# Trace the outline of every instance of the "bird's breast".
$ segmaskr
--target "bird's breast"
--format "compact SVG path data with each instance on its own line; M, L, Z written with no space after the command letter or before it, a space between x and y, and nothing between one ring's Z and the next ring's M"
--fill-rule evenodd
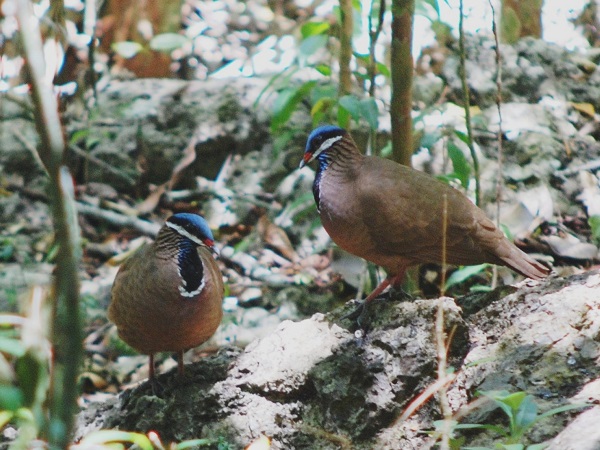
M322 225L336 244L345 250L358 256L365 257L373 247L373 243L369 237L369 233L361 217L360 205L355 191L355 183L328 171L323 171L318 181L319 203L319 209Z

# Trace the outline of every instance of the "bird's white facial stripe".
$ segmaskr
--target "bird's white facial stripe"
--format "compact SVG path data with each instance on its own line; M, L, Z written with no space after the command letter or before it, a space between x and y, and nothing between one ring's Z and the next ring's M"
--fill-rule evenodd
M313 155L311 159L312 160L313 160L319 156L322 152L328 149L336 142L342 139L342 136L335 136L324 141L319 148Z
M180 226L167 221L165 225L171 228L181 235L186 237L194 242L199 245L205 245L202 241L195 236L191 234L186 230L182 227Z

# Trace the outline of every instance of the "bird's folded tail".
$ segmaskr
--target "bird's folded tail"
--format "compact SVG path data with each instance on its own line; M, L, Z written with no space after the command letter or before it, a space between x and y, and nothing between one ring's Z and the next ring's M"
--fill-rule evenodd
M540 280L548 276L551 270L550 268L539 262L532 257L512 244L510 250L506 255L498 255L505 265L524 276L536 280Z

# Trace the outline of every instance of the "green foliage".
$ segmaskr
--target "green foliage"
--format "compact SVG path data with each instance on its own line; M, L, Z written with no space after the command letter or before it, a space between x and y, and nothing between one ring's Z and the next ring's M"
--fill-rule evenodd
M47 417L42 413L50 380L49 370L50 360L50 354L46 351L48 344L45 338L39 333L33 332L31 328L38 325L30 321L28 317L10 314L1 314L0 319L0 428L9 423L13 423L20 429L19 440L25 449L30 440L36 438L45 424Z
M588 218L588 223L590 227L592 235L593 240L596 245L600 245L600 216L596 215L595 215Z
M556 414L589 406L584 404L576 405L564 405L539 414L539 409L533 396L521 391L514 393L510 393L506 391L487 391L479 393L494 402L504 413L508 420L508 425L478 424L464 424L452 423L452 430L486 430L497 434L501 440L493 448L487 447L463 447L464 438L452 438L452 448L459 448L465 450L491 450L495 449L512 450L541 450L546 444L539 444L527 445L522 443L527 432L538 422ZM443 421L434 423L438 431L442 429Z
M79 445L85 448L102 448L111 449L118 448L123 449L125 443L128 448L131 445L138 447L142 450L153 450L156 448L165 448L158 436L155 432L151 432L146 435L141 433L116 430L101 430L92 432L86 436L80 441ZM185 450L191 448L207 447L208 446L215 447L219 450L228 450L234 448L222 437L217 439L196 439L188 440L173 444L169 448L173 450Z
M162 33L155 36L150 40L149 45L150 49L157 51L166 53L170 53L175 50L181 48L190 41L187 37L177 33Z
M152 37L148 44L150 50L166 53L170 53L175 50L181 48L191 41L186 36L176 33L162 33ZM111 49L116 53L125 59L129 59L134 57L146 49L141 43L133 41L122 41L120 42L116 42L111 45Z
M0 238L0 262L6 262L12 260L16 251L14 239L9 237Z
M339 8L334 8L334 16L337 17L338 23L333 26L329 21L314 19L303 24L300 29L301 39L298 46L298 53L295 63L284 72L273 77L261 95L268 91L276 94L272 106L271 130L278 140L275 150L285 146L294 133L285 133L291 117L304 106L309 106L313 126L326 122L333 122L348 129L353 121L357 123L363 121L373 130L378 129L378 105L375 99L361 95L339 95L336 87L335 73L332 69L331 59L337 56L330 51L336 46L330 44L336 39L339 27ZM355 13L355 24L361 24L360 2L352 2ZM376 62L377 73L389 77L389 70L384 63ZM367 63L369 55L354 54L359 66ZM294 81L302 70L303 78L308 72L310 79L300 84ZM367 79L364 71L356 70L353 74L359 79Z
M137 42L129 41L124 41L120 42L113 43L111 47L113 51L122 57L126 59L132 58L136 55L143 50L143 46Z
M470 278L483 272L490 264L482 264L480 265L468 266L462 267L458 269L451 274L446 281L445 288L446 291L452 287L464 282Z
M447 148L448 152L448 155L452 162L453 166L453 172L448 176L458 179L464 189L468 189L471 172L471 167L464 155L462 151L457 145L450 141Z
M502 12L501 30L501 34L504 42L512 44L516 43L520 37L522 25L518 15L513 8L504 8Z

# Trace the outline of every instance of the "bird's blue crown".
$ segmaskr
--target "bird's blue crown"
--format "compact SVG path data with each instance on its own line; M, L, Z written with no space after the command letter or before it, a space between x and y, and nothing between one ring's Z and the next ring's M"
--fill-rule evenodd
M306 145L305 152L313 153L318 150L322 143L331 138L343 135L346 131L338 126L330 125L323 125L313 130L309 136Z
M176 213L166 221L175 226L171 228L178 230L182 230L192 236L197 238L199 240L203 241L207 239L214 241L214 238L209 226L205 219L196 214L188 213Z

